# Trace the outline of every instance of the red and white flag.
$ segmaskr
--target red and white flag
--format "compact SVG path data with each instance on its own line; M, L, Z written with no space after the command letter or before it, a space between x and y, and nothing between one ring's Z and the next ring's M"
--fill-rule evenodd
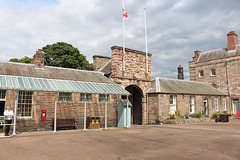
M126 20L130 17L129 16L127 12L126 12L124 8L122 9L123 13L123 19Z

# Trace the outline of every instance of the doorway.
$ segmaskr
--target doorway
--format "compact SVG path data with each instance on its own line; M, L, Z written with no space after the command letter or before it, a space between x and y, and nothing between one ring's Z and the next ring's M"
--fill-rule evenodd
M207 100L204 100L204 115L208 115L208 109L207 104Z
M233 99L233 114L235 114L240 111L239 106L239 99Z
M3 116L4 111L5 107L5 101L0 101L0 116Z
M126 90L132 94L129 97L129 101L131 102L132 106L132 110L131 114L132 112L131 118L132 116L132 123L135 124L141 125L142 123L142 93L141 89L137 86L133 85L129 85L131 86L126 87Z

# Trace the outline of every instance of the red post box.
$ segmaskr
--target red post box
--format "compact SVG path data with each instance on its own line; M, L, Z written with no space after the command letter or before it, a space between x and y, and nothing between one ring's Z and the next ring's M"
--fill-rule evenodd
M240 119L240 112L237 112L237 118Z
M41 113L41 121L46 121L46 110L42 110Z

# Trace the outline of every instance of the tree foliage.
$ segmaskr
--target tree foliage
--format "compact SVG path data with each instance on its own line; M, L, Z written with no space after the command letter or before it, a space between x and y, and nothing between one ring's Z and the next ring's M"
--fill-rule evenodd
M15 58L10 59L9 61L11 62L15 62L22 63L32 64L33 59L26 56L25 57L21 59Z
M51 45L47 45L41 49L44 53L45 57L45 62L44 60L45 65L51 66L62 67L79 69L84 70L93 70L93 65L88 62L83 54L80 54L80 51L76 48L71 45L64 42L58 42Z

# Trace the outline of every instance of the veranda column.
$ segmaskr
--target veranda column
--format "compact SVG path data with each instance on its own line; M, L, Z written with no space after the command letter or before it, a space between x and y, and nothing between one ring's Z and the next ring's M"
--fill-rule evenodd
M18 91L16 91L15 98L15 102L14 115L14 120L13 133L12 135L16 135L16 118L17 112L18 98Z
M107 129L107 102L108 100L107 95L106 93L105 106L105 129Z
M84 104L84 130L86 130L86 93L84 96L85 101Z
M58 93L56 91L55 93L55 111L54 124L54 132L57 132L56 128L57 118L57 97Z

